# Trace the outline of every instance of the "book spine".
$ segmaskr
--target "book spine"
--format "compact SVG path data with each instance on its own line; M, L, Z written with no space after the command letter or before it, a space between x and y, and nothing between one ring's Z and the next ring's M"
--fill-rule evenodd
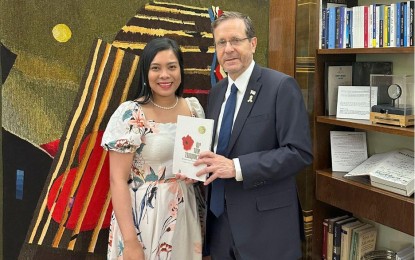
M351 48L351 36L350 32L351 24L351 10L349 7L346 12L346 19L345 36L345 48Z
M401 29L400 31L401 25L401 4L402 3L398 2L396 4L396 42L396 46L399 47L401 46L400 41L400 37Z
M364 44L364 48L368 48L369 46L369 13L368 6L364 6L363 9L363 18L364 26L363 30Z
M326 23L327 14L327 10L328 9L324 8L322 10L322 18L321 22L322 26L321 39L321 47L322 49L326 49L327 48L326 43L326 27L327 21Z
M353 26L354 24L353 31L353 48L360 48L360 28L364 26L361 23L360 17L360 13L359 6L355 6L357 7L353 7Z
M336 14L335 23L336 23L335 30L335 48L341 48L340 45L340 40L341 18L340 7L336 7L335 10L336 10Z
M345 42L344 44L345 34L345 24L346 16L345 18L346 7L341 7L339 8L340 14L340 19L339 26L340 24L339 31L339 48L345 48Z
M414 46L415 29L414 26L414 13L415 3L414 1L410 1L410 9L409 16L410 14L409 21L410 34L409 37L409 46Z
M400 21L400 46L404 47L404 37L405 19L405 2L401 2L400 5L401 12Z
M409 16L409 46L414 46L414 38L415 34L414 21L414 11L415 3L414 1L410 1Z
M334 225L333 236L333 255L332 259L335 260L340 260L340 252L341 234L341 226L336 224Z
M379 25L380 21L379 19L380 15L380 8L377 4L375 8L376 12L375 10L376 16L376 47L379 47L379 43L380 41L379 37L380 33L380 29Z
M336 8L334 7L330 7L328 10L329 13L328 14L329 21L328 26L328 49L334 49L335 47L335 43L336 25Z
M410 46L410 39L409 41L410 35L410 5L412 1L407 1L407 6L406 10L407 16L407 21L406 25L407 29L406 40L406 45L405 45L406 47Z
M323 260L327 260L327 243L328 225L328 219L324 219L323 222L323 231L322 248L322 258Z
M333 222L329 220L328 223L327 241L327 258L328 260L332 260L333 254Z
M375 32L376 26L375 22L376 23L375 7L372 3L370 6L369 4L369 20L370 24L369 31L370 32L369 36L369 47L376 47L376 30Z
M390 7L389 5L385 5L384 8L384 41L383 40L384 47L389 47L390 42L389 41L389 30L390 20L389 13Z
M407 6L408 6L407 2L404 2L404 33L403 42L403 46L406 47L408 46L407 43L408 21L408 15Z
M390 43L390 47L396 47L396 42L395 44L396 38L396 4L391 4L390 7L390 34L389 39Z
M384 17L384 11L385 9L383 5L380 5L379 8L379 47L383 47L383 29L384 23L383 25Z

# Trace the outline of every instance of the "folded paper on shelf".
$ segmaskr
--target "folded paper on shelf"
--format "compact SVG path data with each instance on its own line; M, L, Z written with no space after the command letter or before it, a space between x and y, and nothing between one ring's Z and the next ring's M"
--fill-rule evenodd
M411 196L414 192L414 152L408 149L401 149L385 153L375 154L370 157L343 177L352 179L356 177L369 176L371 185L383 189L406 196Z

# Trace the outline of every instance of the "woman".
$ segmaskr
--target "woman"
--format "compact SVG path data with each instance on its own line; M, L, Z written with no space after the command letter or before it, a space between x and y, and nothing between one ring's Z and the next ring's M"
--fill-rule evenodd
M203 207L199 190L181 175L177 180L172 170L172 163L177 115L204 117L204 111L196 98L182 98L184 70L181 50L175 41L167 38L156 38L148 43L140 56L139 71L140 92L137 99L122 103L111 117L104 134L101 145L109 151L110 167L110 185L113 209L109 238L108 259L201 259L202 238L201 231L201 222L199 215L204 216L199 210Z

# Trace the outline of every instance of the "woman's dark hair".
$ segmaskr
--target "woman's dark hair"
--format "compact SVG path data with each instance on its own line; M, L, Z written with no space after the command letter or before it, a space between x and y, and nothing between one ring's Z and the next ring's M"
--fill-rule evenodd
M156 38L147 43L140 57L138 70L139 90L138 96L136 98L144 97L143 99L137 102L141 104L147 103L152 96L152 94L148 79L149 70L151 63L156 55L161 51L168 50L172 50L178 60L180 68L181 78L181 82L178 88L175 93L176 96L182 96L184 87L184 72L183 55L181 50L177 42L171 39L167 38Z

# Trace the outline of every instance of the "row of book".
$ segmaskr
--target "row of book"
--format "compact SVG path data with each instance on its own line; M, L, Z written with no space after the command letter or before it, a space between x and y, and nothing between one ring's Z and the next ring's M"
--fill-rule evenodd
M359 6L349 7L345 4L340 4L326 3L326 5L321 7L320 22L320 37L319 41L322 49L345 48L365 48L388 47L405 47L414 46L414 0L388 4L372 4L368 6Z
M377 230L375 226L369 223L366 223L350 215L343 215L335 217L324 219L323 224L323 240L322 255L324 260L359 260L367 253L376 249Z

